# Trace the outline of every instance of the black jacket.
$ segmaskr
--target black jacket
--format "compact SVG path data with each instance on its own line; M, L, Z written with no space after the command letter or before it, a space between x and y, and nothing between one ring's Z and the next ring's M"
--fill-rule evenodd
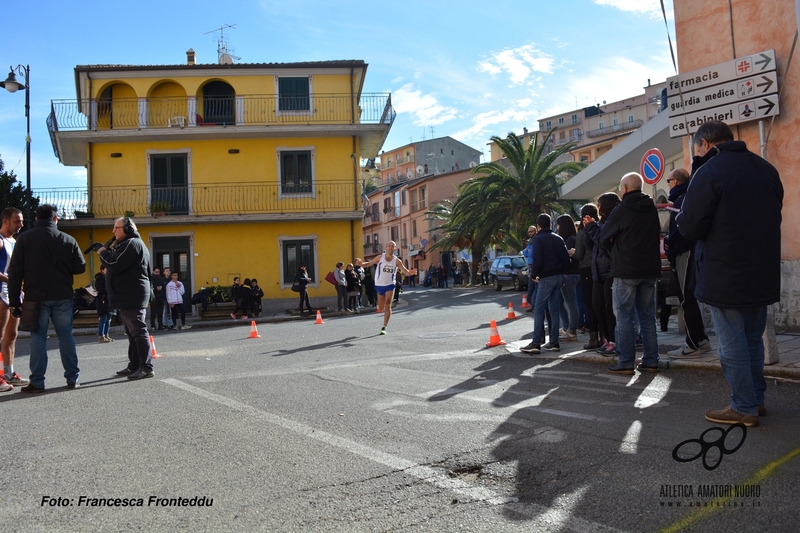
M660 223L657 209L651 197L638 190L626 192L619 204L609 214L600 234L600 244L611 251L611 274L614 278L633 279L659 278L661 274Z
M166 286L169 281L162 275L150 274L151 290L153 291L155 300L162 300L166 301ZM157 289L160 287L160 290Z
M610 252L605 248L600 245L600 236L604 221L592 222L584 226L583 235L584 243L586 247L592 249L592 260L591 264L592 274L592 280L596 282L601 282L611 277L611 259Z
M95 275L93 286L97 292L97 296L95 299L97 312L98 316L109 315L109 302L105 275L100 272Z
M568 269L570 265L570 258L563 239L558 235L553 233L551 228L540 230L533 240L533 262L531 266L532 278L543 278L559 274L564 274Z
M675 260L678 256L690 250L693 250L695 246L695 241L687 239L679 232L675 219L677 215L677 211L670 211L670 220L669 233L665 238L665 245L667 245L667 256L674 267ZM674 209L680 210L689 182L676 185L670 192L669 199Z
M744 142L732 141L715 146L705 157L706 161L693 175L676 222L680 231L686 238L696 240L695 256L697 271L695 294L698 300L710 305L723 308L742 308L768 305L780 301L781 269L781 211L784 192L778 172L770 163L748 151Z
M56 223L52 220L36 220L33 228L22 233L17 237L8 272L9 303L12 307L20 305L20 292L24 280L25 298L30 301L37 301L73 299L73 287L74 275L85 272L85 259L74 238L58 230Z
M150 301L150 289L149 252L138 233L134 232L120 241L111 249L104 249L99 254L102 261L107 267L106 284L108 291L110 307L114 309L145 309Z

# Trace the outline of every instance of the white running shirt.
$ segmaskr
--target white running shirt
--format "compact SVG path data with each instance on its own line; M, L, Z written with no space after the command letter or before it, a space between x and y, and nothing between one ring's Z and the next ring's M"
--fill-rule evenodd
M375 286L387 286L396 284L396 273L398 269L397 263L400 259L395 256L389 261L386 260L385 251L377 265L376 273Z

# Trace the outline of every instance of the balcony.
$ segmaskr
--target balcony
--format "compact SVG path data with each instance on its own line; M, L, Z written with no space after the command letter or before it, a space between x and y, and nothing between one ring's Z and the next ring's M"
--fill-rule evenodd
M408 156L400 158L397 159L396 163L398 166L404 164L414 162L414 157L411 155Z
M127 212L133 213L138 217L148 217L153 211L164 212L164 217L156 217L163 223L196 223L201 217L248 215L255 220L276 220L298 218L336 218L359 219L364 215L359 204L360 198L351 181L317 183L303 191L275 183L212 184L184 187L154 188L138 185L123 187L63 188L35 191L40 203L54 204L58 209L60 218L68 220L86 217L82 213L91 213L94 219L109 219L122 216Z
M400 207L399 206L395 207L384 208L384 213L386 216L386 221L393 220L401 216L400 211Z
M87 143L131 142L148 140L174 140L297 136L298 128L306 135L323 136L357 135L362 137L362 152L365 157L374 157L395 117L390 93L364 94L357 100L346 94L314 94L304 99L301 105L275 95L244 95L233 97L205 97L117 98L105 100L53 100L47 123L56 156L66 165L85 165Z
M381 219L380 213L366 213L364 217L362 225L365 227L374 224L380 223Z
M591 138L609 134L628 131L637 129L643 125L643 120L635 120L632 122L627 122L602 128L587 131L586 135Z
M556 147L562 145L569 143L580 143L581 137L580 135L574 135L572 136L567 136L563 139L555 139L554 143Z

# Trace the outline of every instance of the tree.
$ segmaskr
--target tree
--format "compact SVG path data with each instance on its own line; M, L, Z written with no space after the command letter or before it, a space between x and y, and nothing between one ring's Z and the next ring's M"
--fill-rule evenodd
M0 158L0 210L9 207L14 207L21 210L23 213L27 213L26 190L22 183L18 182L16 176L13 171L5 172L3 160ZM39 204L38 198L32 196L31 201L31 212L34 213ZM32 221L26 221L26 225L32 224Z

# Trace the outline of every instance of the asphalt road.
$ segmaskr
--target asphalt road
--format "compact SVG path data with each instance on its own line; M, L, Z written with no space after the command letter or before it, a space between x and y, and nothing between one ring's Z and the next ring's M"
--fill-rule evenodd
M382 319L374 313L325 319L323 326L308 320L259 326L260 339L248 339L249 324L157 334L156 378L132 383L113 374L126 365L126 343L96 344L94 337L78 337L82 389L66 390L55 339L51 339L47 394L29 396L16 391L2 394L4 467L0 516L9 530L42 531L575 531L796 531L800 512L794 499L800 475L800 390L795 383L769 383L766 416L759 427L729 432L723 446L735 453L723 454L710 445L706 463L720 465L708 471L701 460L677 462L672 449L714 426L703 419L704 410L727 406L728 389L720 372L673 369L655 375L615 376L602 365L573 360L583 342L564 344L562 353L526 357L517 350L531 337L531 315L505 321L509 299L519 303L520 293L454 289L406 291L384 337L377 335ZM486 349L490 319L496 319L506 346ZM18 345L17 366L27 376L28 340ZM698 443L681 449L681 457L700 454ZM711 431L705 440L716 441L722 431Z

